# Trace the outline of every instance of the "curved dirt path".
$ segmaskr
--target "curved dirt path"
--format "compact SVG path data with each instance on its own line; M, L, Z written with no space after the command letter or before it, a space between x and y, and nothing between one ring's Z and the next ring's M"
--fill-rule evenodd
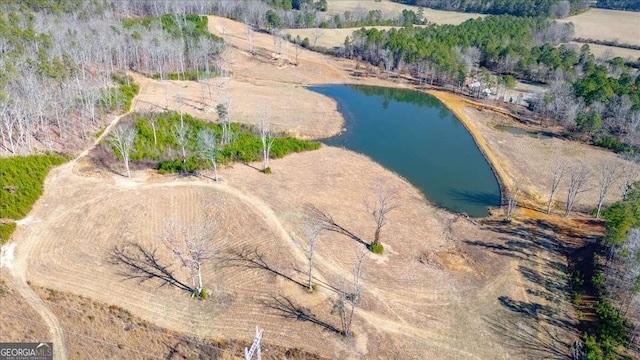
M55 315L44 302L33 290L28 284L26 275L27 271L29 257L33 250L38 248L40 240L37 238L27 238L26 241L22 241L16 248L11 264L10 270L15 280L16 289L19 293L37 312L43 319L49 329L53 346L54 359L69 359L69 353L68 344L64 329ZM88 155L89 152L102 141L109 132L119 121L123 117L129 114L131 110L115 117L109 124L101 135L95 140L93 144L83 151L74 159L66 164L62 165L58 170L58 176L65 174L72 174L72 168L79 160ZM19 227L34 220L28 217L18 224ZM133 101L136 101L137 95Z

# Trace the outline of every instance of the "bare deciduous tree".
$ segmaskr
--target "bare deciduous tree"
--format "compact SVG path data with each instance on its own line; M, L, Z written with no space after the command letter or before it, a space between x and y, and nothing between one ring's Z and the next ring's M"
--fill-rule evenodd
M302 47L296 44L292 47L294 47L295 57L295 64L296 66L299 65L298 59L300 54L302 53Z
M219 150L215 131L210 128L204 128L198 133L197 142L198 149L198 153L201 159L210 161L212 164L214 172L214 179L217 183L218 179L217 164L217 157Z
M519 179L515 179L514 182L513 189L509 191L507 199L507 206L506 221L511 221L511 218L516 207L518 202L518 198L520 194L521 189L520 187L520 183Z
M307 254L307 258L309 262L308 279L308 290L313 292L313 278L312 274L315 245L318 236L322 229L322 225L313 218L309 218L304 226L306 230L308 238Z
M135 140L137 135L136 130L132 127L127 125L119 126L112 131L110 135L110 143L117 151L122 158L127 172L127 177L131 177L129 166L129 161L131 153L133 149Z
M347 337L351 335L351 327L354 313L360 298L361 290L360 278L362 270L363 261L366 254L363 253L358 256L356 264L354 267L354 285L353 292L349 293L345 290L344 282L339 288L339 297L336 303L336 309L340 315L342 332L343 336Z
M216 106L216 110L220 124L222 129L221 140L221 145L226 145L232 142L233 136L229 119L229 114L231 103L230 97L224 97L224 99Z
M370 201L366 196L363 202L365 208L371 217L375 222L376 228L372 245L380 245L380 240L382 228L386 225L388 219L387 215L392 211L399 207L398 198L399 194L396 188L389 187L383 180L378 180L372 188L374 195L373 201Z
M577 162L572 168L569 173L567 192L567 198L564 216L568 216L576 201L579 195L591 189L585 188L591 176L591 172L586 164L582 162Z
M563 161L555 159L552 163L551 174L551 183L549 197L547 205L547 214L550 214L554 196L558 189L561 181L565 174L566 170L566 163Z
M160 239L172 253L182 266L188 273L193 286L194 294L199 297L203 295L203 290L202 269L204 262L213 258L217 252L217 248L212 245L212 239L218 235L218 223L208 215L205 214L200 220L188 225L174 221L169 222L163 233L159 235Z
M604 202L605 198L611 189L619 179L620 175L618 171L618 165L614 163L604 163L599 167L598 176L598 203L596 217L599 219L600 214L602 206Z
M250 26L246 19L245 18L245 36L248 42L249 48L249 52L253 54L253 43L254 31L251 25Z
M324 35L323 30L320 28L315 28L312 34L313 40L313 46L316 47L317 45L317 41L320 40L318 39Z
M622 195L622 200L625 200L627 195L633 184L637 181L640 176L640 157L636 156L629 155L625 157L625 161L621 167L620 174L620 188Z
M261 342L262 336L264 329L260 329L256 324L256 333L252 345L250 349L245 347L244 352L244 360L252 360L255 353L256 357L255 360L261 360Z
M269 165L269 160L271 148L275 140L274 134L270 127L268 122L269 116L268 109L262 108L258 110L259 121L258 124L258 130L262 145L263 169L266 172Z
M174 124L174 136L177 142L181 149L182 159L183 165L185 165L187 156L186 149L187 143L191 133L189 128L182 122L179 124Z

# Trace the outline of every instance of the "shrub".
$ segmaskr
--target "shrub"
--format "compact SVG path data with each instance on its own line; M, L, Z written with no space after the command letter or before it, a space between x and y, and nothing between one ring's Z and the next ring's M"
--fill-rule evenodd
M0 244L5 244L9 239L14 231L16 227L16 223L14 222L9 222L11 223L6 223L0 224Z
M22 219L31 209L33 204L41 195L43 191L43 182L48 172L52 166L62 164L67 159L57 154L48 154L46 155L16 156L7 158L0 158L0 218Z
M205 300L207 299L209 295L206 289L202 287L201 291L194 291L194 297L197 299L201 300Z
M267 167L262 171L266 174L271 174L272 172L271 168L269 167Z
M135 124L137 135L135 142L135 147L131 156L131 161L158 161L156 169L161 173L169 173L185 171L192 171L211 167L210 162L201 160L197 155L189 156L186 160L186 170L181 159L175 157L182 152L174 134L174 128L180 124L180 115L175 112L165 112L160 114L155 114L155 142L154 138L154 131L149 118L144 116L136 119ZM234 161L251 162L261 160L262 145L259 137L253 132L253 128L245 125L231 123L231 129L235 136L234 140L222 148L218 154L218 163L228 163ZM320 149L321 143L303 140L290 137L275 138L271 151L270 157L274 159L283 157L292 152L299 152ZM208 128L213 130L219 138L222 130L220 125L198 120L184 113L182 120L190 132L184 147L192 153L197 150L197 135L203 129Z
M381 254L384 252L384 248L382 244L377 244L373 243L369 245L370 252L371 251L376 254Z
M604 274L602 271L598 271L592 276L591 283L596 287L601 287L604 283L605 279Z
M621 152L625 150L625 148L624 144L619 141L619 140L612 136L605 136L603 137L595 140L594 143L595 146L606 148L612 150L616 152Z

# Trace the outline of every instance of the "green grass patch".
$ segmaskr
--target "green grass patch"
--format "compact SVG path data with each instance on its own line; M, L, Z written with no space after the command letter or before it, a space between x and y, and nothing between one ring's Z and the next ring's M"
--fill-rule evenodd
M184 114L183 119L185 126L190 130L185 145L188 155L183 163L181 156L181 148L174 134L176 127L180 126L180 115L175 112L165 112L159 114L155 114L153 119L148 116L141 116L136 119L134 125L137 131L137 137L135 143L135 148L131 156L131 161L157 161L157 169L162 173L193 171L210 167L210 163L201 159L197 156L197 136L199 132L206 128L212 129L220 140L222 130L221 125L203 121ZM234 141L220 149L217 156L218 162L223 164L235 161L250 162L261 160L261 152L262 146L260 138L256 135L253 127L235 123L231 123L231 130L235 134ZM275 138L270 155L271 159L283 158L287 154L320 149L321 143L283 136ZM155 138L152 124L151 120L155 121Z
M213 72L209 72L193 70L188 70L183 73L174 73L164 74L164 79L182 81L198 81L203 79L207 79L216 77L220 74ZM161 78L160 74L154 74L150 77L159 81Z
M139 86L133 82L132 78L126 75L118 73L112 76L112 80L120 86L104 89L101 90L101 95L98 101L98 108L106 112L121 110L122 113L127 113L130 109L134 98L139 92Z
M27 215L35 202L41 195L43 191L43 183L46 176L51 167L64 163L68 159L56 154L49 154L45 155L17 156L6 158L0 158L0 218L20 219Z
M9 239L14 231L16 227L16 223L14 222L10 222L12 223L6 223L0 224L0 244L5 244Z

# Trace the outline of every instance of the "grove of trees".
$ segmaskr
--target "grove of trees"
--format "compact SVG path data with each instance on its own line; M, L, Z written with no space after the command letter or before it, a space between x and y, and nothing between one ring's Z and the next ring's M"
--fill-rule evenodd
M587 0L479 0L466 0L462 1L456 0L392 0L401 3L451 11L469 12L473 12L489 14L508 14L517 16L530 17L546 16L563 18L570 14L574 14L588 8L591 2Z

